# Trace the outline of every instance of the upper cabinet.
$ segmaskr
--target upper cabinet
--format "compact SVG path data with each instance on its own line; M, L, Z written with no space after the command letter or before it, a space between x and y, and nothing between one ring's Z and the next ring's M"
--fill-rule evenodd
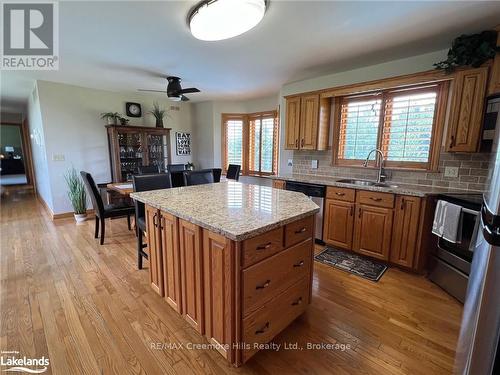
M286 99L286 119L285 136L286 140L285 149L300 150L298 149L311 150L326 150L328 146L328 135L330 119L330 99L326 98L320 98L320 94L304 95L290 97Z
M490 77L488 89L488 95L492 95L495 94L500 93L500 53L497 53L494 59ZM495 28L498 32L497 37L497 46L500 46L500 25Z
M483 109L486 93L486 88L488 76L488 67L480 67L482 68L462 70L456 73L454 82L448 127L448 132L446 149L450 152L477 152L482 125Z

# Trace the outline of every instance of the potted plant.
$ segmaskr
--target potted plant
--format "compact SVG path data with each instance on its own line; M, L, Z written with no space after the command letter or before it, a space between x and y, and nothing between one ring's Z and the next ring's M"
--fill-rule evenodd
M107 124L110 125L117 125L117 122L120 117L121 119L121 115L117 112L103 112L105 113L101 113L101 119L107 120Z
M161 108L157 102L156 101L153 105L153 109L147 113L154 115L153 116L155 117L156 121L156 127L162 128L163 126L163 119L166 115L166 110Z
M130 120L123 117L120 117L119 119L120 123L122 126L126 126L129 121Z
M194 164L192 162L188 162L186 165L186 169L191 171L194 170Z
M86 220L87 214L86 207L87 209L87 204L85 187L83 182L75 169L76 168L70 168L64 176L68 187L68 196L73 207L74 211L74 216L77 223L80 223Z

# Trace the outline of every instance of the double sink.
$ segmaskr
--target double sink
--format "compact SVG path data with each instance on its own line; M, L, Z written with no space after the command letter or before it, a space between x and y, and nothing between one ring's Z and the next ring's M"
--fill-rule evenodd
M377 182L368 180L352 179L340 179L342 180L338 180L335 182L349 184L361 186L370 186L379 187L392 188L396 188L399 186L397 185L380 182L378 184Z

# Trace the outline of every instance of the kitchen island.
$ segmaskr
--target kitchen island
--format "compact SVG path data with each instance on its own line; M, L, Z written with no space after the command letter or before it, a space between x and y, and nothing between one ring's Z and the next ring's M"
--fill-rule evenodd
M269 342L305 310L311 299L314 240L314 217L319 207L302 194L272 188L229 181L219 183L135 193L131 197L145 204L150 277L151 286L168 304L180 314L231 363L236 366L243 364L257 352L260 345Z

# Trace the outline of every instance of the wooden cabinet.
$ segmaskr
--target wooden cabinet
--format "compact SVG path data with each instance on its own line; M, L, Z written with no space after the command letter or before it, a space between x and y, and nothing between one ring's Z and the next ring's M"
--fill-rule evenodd
M204 334L203 305L203 279L201 243L201 228L196 225L179 218L179 244L181 259L182 302L182 312L188 322L200 333Z
M298 96L296 97L291 97L286 100L286 119L285 138L286 142L285 145L285 149L299 149L300 135L300 97Z
M280 180L273 180L272 183L272 187L277 189L281 189L284 190L286 187L286 181Z
M352 246L353 230L355 203L340 201L338 200L326 199L325 204L324 224L323 237L325 243L341 248L350 250Z
M214 344L218 351L228 360L233 361L230 356L234 349L226 347L225 345L230 345L233 341L235 333L231 324L232 318L231 314L235 306L233 296L235 286L233 281L236 277L237 253L234 242L220 235L207 230L203 230L204 306L205 335L210 342Z
M146 206L145 212L146 214L147 242L148 249L149 271L150 284L155 292L162 296L164 295L163 270L163 266L159 225L159 219L160 215L159 210L150 206Z
M329 98L320 98L319 94L295 96L286 98L285 133L285 149L300 150L298 149L311 150L326 150L328 146L328 137L330 121L331 102Z
M497 52L492 65L488 89L488 95L492 95L495 94L500 93L500 52ZM497 37L497 46L500 46L500 25L495 28L498 32Z
M370 256L381 260L388 261L390 249L393 216L393 212L392 208L378 207L361 204L356 204L357 213L355 222L353 250L361 254Z
M417 197L401 196L397 196L394 217L394 223L392 233L392 242L390 254L390 262L410 268L414 266L414 256L417 248L420 216L421 199Z
M161 241L161 247L163 270L164 297L168 304L175 310L180 313L182 312L181 305L181 295L180 262L178 230L178 219L172 215L161 211L160 221L161 227L160 233Z
M106 125L108 136L108 144L110 157L112 178L113 182L119 182L130 180L133 174L137 174L140 166L155 165L161 168L165 169L167 164L171 163L170 154L170 128L160 128L137 126Z
M488 76L488 67L481 67L481 68L458 71L455 76L452 97L448 127L447 144L446 149L450 152L476 152L478 147L482 126L483 109L486 92L486 87Z

